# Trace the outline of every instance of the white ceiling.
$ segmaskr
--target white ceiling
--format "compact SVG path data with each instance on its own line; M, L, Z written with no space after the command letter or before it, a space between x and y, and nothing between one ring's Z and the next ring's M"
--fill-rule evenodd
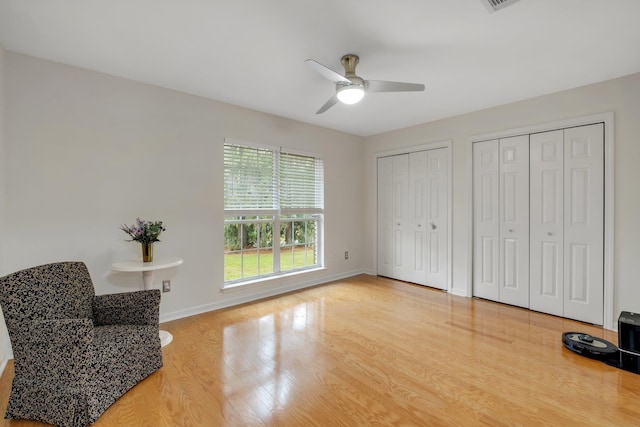
M164 87L358 135L366 136L629 74L640 72L640 0L524 0L491 15L480 0L63 0L0 0L0 43L9 50ZM365 79L425 83L425 93L369 93L361 103L351 106L339 104L320 116L314 113L334 92L334 86L304 64L309 57L343 74L340 57L348 52L360 55L358 74Z

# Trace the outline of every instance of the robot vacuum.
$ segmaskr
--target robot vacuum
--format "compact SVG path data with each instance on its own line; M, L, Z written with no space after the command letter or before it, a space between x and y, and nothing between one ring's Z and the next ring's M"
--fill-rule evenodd
M618 347L606 340L586 334L578 332L565 332L562 336L562 343L566 348L583 356L593 359L599 360L613 366L620 367L620 354Z

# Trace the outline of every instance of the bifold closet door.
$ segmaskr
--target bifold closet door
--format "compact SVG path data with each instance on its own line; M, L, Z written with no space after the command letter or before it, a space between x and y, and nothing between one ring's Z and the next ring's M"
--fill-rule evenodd
M499 250L500 272L499 278L500 284L500 302L523 307L529 307L529 155L529 135L499 139L500 205L500 243Z
M604 275L604 123L587 126L565 129L565 182L564 237L565 271L564 316L570 318L596 324L603 325Z
M426 151L427 159L426 194L425 221L421 226L426 229L426 243L428 259L427 267L426 284L431 287L446 290L448 286L448 194L448 179L449 169L448 150L443 148Z
M564 130L557 130L530 135L531 176L531 204L532 208L530 216L531 263L530 274L530 309L559 316L564 316Z
M474 241L473 254L473 295L482 298L498 301L500 296L499 281L499 232L500 228L499 209L499 164L498 160L499 140L494 140L473 143L473 219Z
M416 236L414 215L416 202L414 198L416 187L423 188L422 184L414 182L415 178L410 175L410 157L407 153L378 159L378 274L401 280L414 282L420 278L416 271L416 266L424 269L424 262L416 262L416 245L418 244L418 253L424 255L423 245L416 241ZM424 283L425 277L418 283Z
M427 195L428 169L428 155L426 151L409 153L409 182L408 205L409 214L406 219L407 241L405 271L405 280L414 283L425 285L427 278L428 235L427 227L429 203Z
M441 289L447 289L447 265L448 243L447 235L448 225L447 215L448 207L448 154L445 148L409 153L409 203L410 217L407 222L410 230L406 269L406 280L415 283Z
M377 192L378 196L377 213L377 248L378 252L377 257L377 266L378 274L384 276L391 277L393 273L393 254L392 250L393 224L393 161L391 157L378 158L377 165Z
M398 155L390 158L392 167L391 178L392 188L391 193L391 245L390 249L391 253L391 272L390 277L408 281L412 279L411 271L413 242L411 240L412 228L412 223L409 192L409 184L410 180L409 169L409 155Z
M414 259L413 225L410 191L409 155L398 155L378 159L378 274L385 276L407 281L412 281L415 275L413 271Z
M523 307L529 307L529 136L525 135L514 137L474 143L473 149L474 199L474 232L473 295L479 297Z
M397 279L447 290L448 279L448 150L443 148L386 157L378 159L378 274Z
M532 167L531 172L531 194L532 206L536 206L531 215L531 309L596 324L603 324L604 251L604 124L590 125L532 135L531 146Z
M392 277L407 281L413 280L413 249L414 243L412 239L413 230L410 193L410 178L409 155L399 155L392 158L393 168L393 228L392 247L393 255L393 270Z

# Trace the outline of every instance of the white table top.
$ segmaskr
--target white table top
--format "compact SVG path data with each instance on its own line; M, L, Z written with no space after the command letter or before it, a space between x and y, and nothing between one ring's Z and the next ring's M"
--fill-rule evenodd
M169 268L183 264L183 259L178 257L154 257L154 261L150 262L144 262L141 260L133 260L116 262L111 265L111 270L125 272L138 272L151 271Z

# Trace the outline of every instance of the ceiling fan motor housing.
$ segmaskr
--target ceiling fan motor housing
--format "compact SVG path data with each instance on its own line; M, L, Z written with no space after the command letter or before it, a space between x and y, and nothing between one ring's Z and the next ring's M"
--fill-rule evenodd
M360 77L355 72L357 64L359 63L359 56L352 54L347 54L342 57L341 62L345 70L345 77L352 83L344 82L337 82L336 87L337 90L341 90L345 86L349 86L356 85L365 88L365 81Z
M336 82L336 95L341 102L345 104L354 104L359 102L364 96L365 85L365 81L355 74L355 69L359 61L358 55L348 54L342 57L341 62L345 70L345 77L350 81L340 81Z
M359 62L359 56L352 54L346 54L341 58L341 62L345 70L345 77L349 78L354 77L358 77L355 73L356 66Z

